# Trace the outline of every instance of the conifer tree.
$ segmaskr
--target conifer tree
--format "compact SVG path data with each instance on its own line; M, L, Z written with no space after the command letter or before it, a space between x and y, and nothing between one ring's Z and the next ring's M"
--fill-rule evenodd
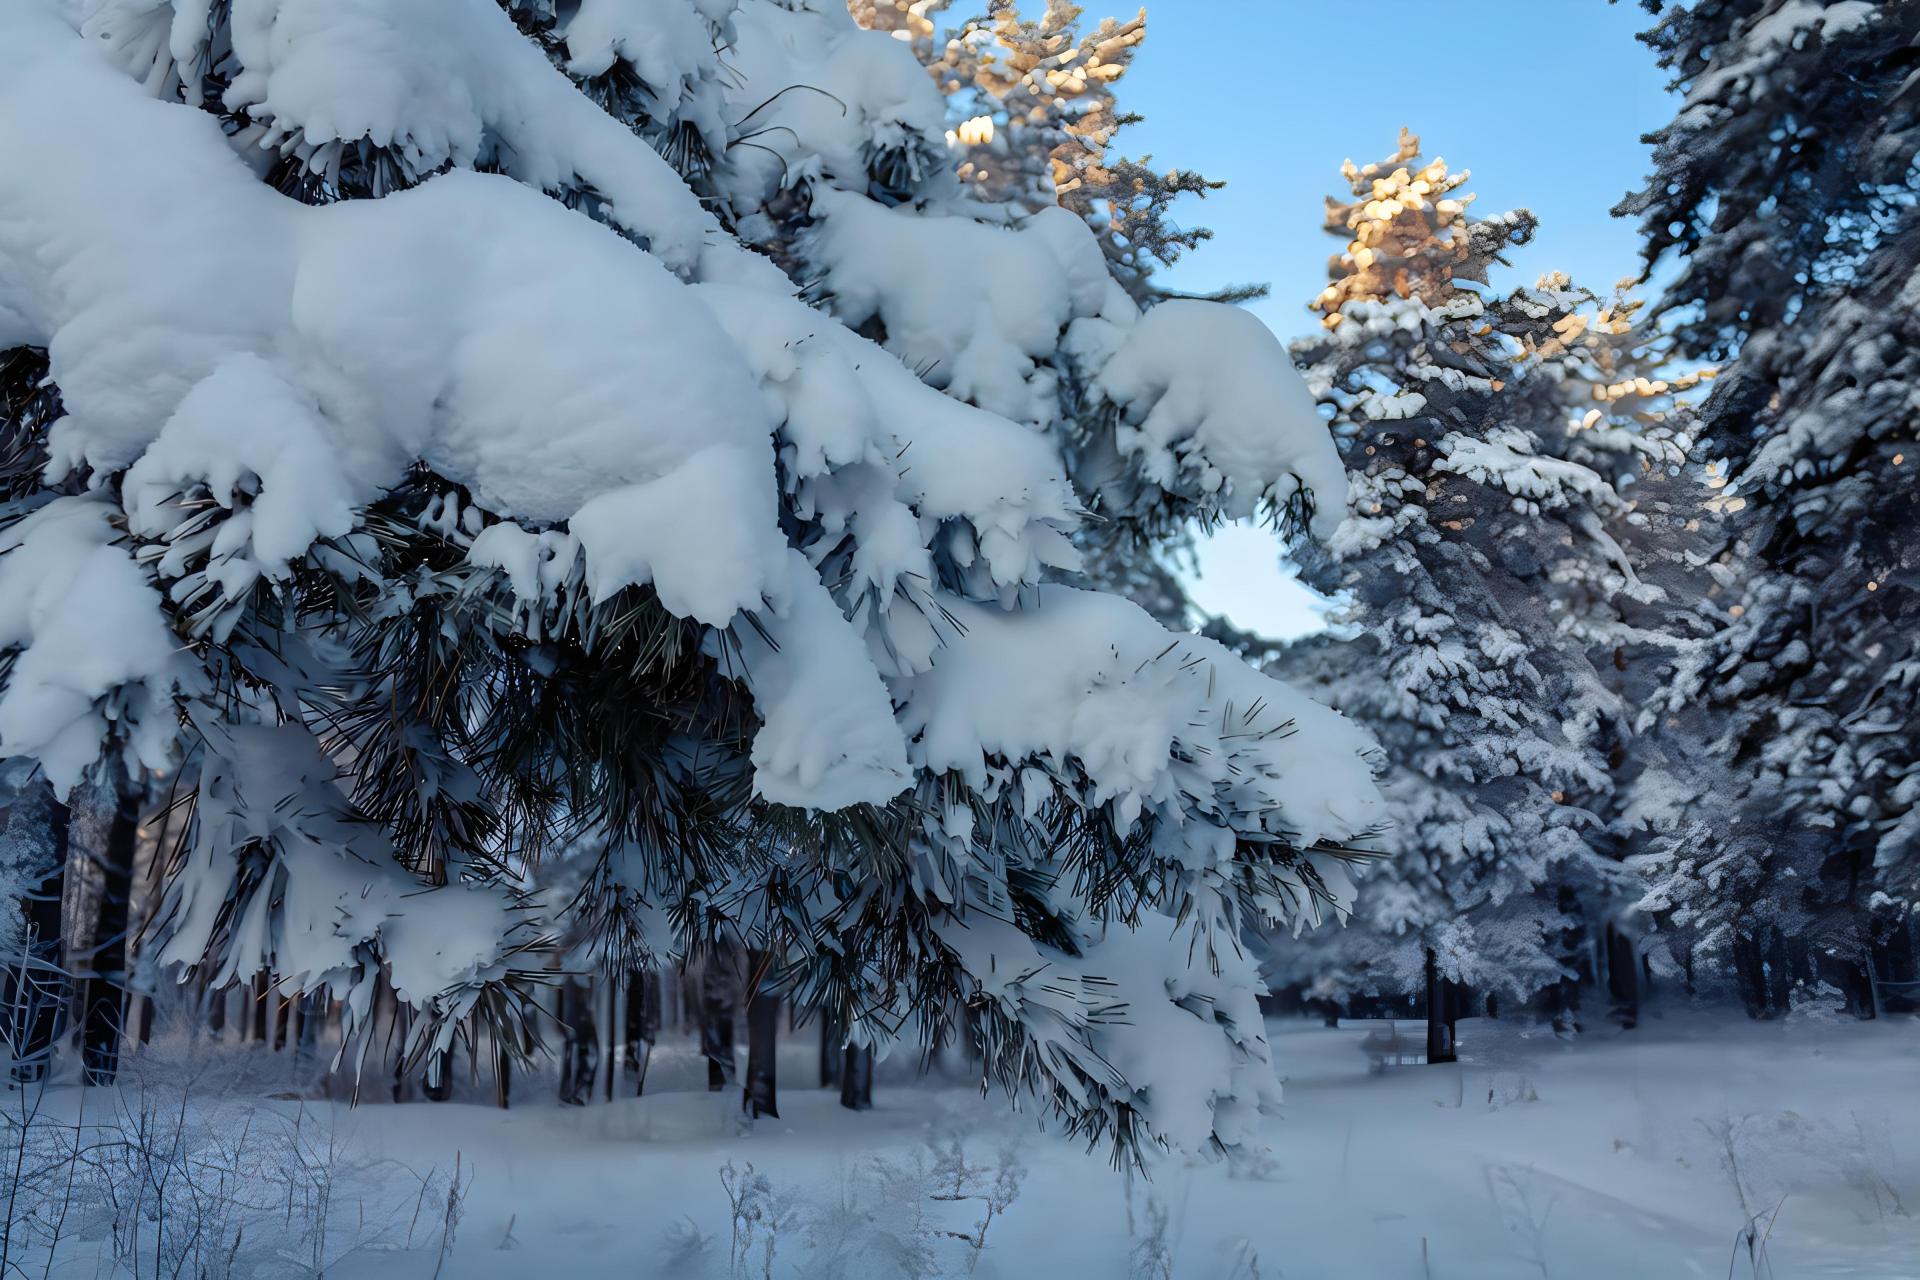
M1435 1021L1457 1017L1458 987L1519 999L1545 993L1559 1025L1572 1029L1589 934L1631 897L1608 833L1628 716L1622 688L1602 675L1596 653L1638 643L1628 611L1667 600L1663 587L1642 577L1617 535L1628 527L1665 546L1674 514L1637 482L1681 464L1688 441L1668 402L1694 380L1654 381L1633 372L1632 305L1598 297L1555 275L1501 297L1487 283L1504 250L1531 237L1535 220L1526 212L1469 217L1464 173L1421 158L1418 138L1403 132L1397 152L1383 163L1342 168L1352 196L1327 202L1326 228L1345 243L1329 264L1330 284L1313 302L1322 330L1293 348L1331 419L1350 471L1349 520L1325 547L1301 552L1305 579L1324 594L1351 599L1342 619L1353 640L1319 639L1281 654L1276 668L1318 690L1377 734L1390 766L1385 778L1395 855L1373 870L1349 928L1274 949L1273 976L1323 1000L1424 990Z
M1653 134L1655 172L1615 212L1641 218L1648 266L1675 269L1659 309L1686 354L1731 363L1700 411L1720 485L1712 639L1676 671L1646 719L1667 759L1692 763L1663 804L1648 805L1647 902L1671 940L1663 958L1674 971L1700 976L1731 967L1750 1011L1780 1014L1784 1002L1823 999L1871 1016L1876 978L1913 982L1913 915L1920 888L1920 759L1916 757L1915 563L1916 345L1915 269L1920 266L1920 225L1912 199L1920 141L1920 100L1911 75L1920 8L1908 3L1778 3L1771 0L1712 0L1683 7L1647 4L1660 20L1645 35L1684 101L1673 122ZM1690 798L1711 796L1713 817L1687 811Z
M1057 208L1016 219L961 186L945 144L945 104L908 49L823 2L672 0L651 6L238 0L225 7L109 2L74 29L60 4L35 0L0 12L0 164L37 181L0 231L0 339L42 352L65 417L7 427L47 461L26 469L0 548L0 751L33 757L63 793L114 760L183 779L194 799L146 957L157 971L339 995L353 1059L369 1054L378 992L393 993L409 1071L444 1061L477 1022L496 1046L529 1044L533 990L563 956L615 973L728 945L771 953L783 1000L840 1020L860 1056L900 1033L909 1010L965 1010L991 1076L1012 1093L1041 1097L1086 1137L1232 1147L1274 1089L1242 936L1254 922L1313 915L1345 889L1346 842L1371 829L1376 807L1360 731L1201 638L1171 634L1134 605L1076 584L1081 492L1112 493L1116 525L1260 512L1323 536L1344 504L1344 477L1280 346L1246 315L1202 301L1136 306L1083 221ZM20 104L52 97L87 107L26 127ZM936 1043L954 1020L918 1021Z

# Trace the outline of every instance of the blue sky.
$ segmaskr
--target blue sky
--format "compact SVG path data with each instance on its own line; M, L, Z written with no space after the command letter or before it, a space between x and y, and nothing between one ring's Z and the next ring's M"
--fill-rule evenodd
M1339 244L1320 230L1323 198L1339 187L1338 165L1348 156L1361 163L1390 156L1402 124L1421 134L1426 153L1470 170L1479 213L1528 206L1541 218L1540 234L1493 283L1511 287L1558 268L1598 291L1639 270L1634 226L1606 211L1647 172L1648 150L1638 137L1672 117L1673 106L1649 51L1632 37L1649 19L1636 4L1585 0L1366 0L1154 0L1148 6L1147 38L1120 90L1120 105L1147 118L1120 134L1122 150L1228 181L1227 188L1178 209L1182 222L1211 227L1217 235L1162 278L1174 287L1201 290L1231 282L1268 281L1274 295L1250 308L1286 339L1313 324L1304 302L1325 284L1325 259ZM1319 626L1312 598L1278 568L1278 545L1263 529L1224 530L1204 550L1194 594L1200 606L1272 635L1296 634ZM1088 2L1088 19L1108 11Z

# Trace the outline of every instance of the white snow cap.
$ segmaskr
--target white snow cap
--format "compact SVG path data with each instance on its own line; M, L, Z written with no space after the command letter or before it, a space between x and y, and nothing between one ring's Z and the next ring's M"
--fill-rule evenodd
M58 793L69 794L99 757L103 741L116 730L126 741L129 764L154 768L169 765L173 728L172 694L188 673L162 615L158 593L116 539L110 503L92 496L56 498L0 532L0 650L18 650L0 697L0 757L36 757Z
M1132 328L1100 372L1099 388L1124 410L1127 425L1118 441L1123 452L1138 454L1148 475L1171 491L1183 472L1193 472L1201 491L1220 494L1225 513L1238 519L1253 514L1260 500L1283 504L1300 492L1312 500L1311 533L1322 541L1332 536L1346 512L1347 476L1326 425L1281 343L1257 317L1236 307L1176 298L1149 308Z

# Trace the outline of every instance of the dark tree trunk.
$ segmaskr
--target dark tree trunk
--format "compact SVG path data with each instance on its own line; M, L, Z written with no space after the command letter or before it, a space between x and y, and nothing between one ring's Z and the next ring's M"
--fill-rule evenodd
M296 996L280 991L270 991L269 996L273 1006L273 1036L272 1047L275 1052L284 1051L289 1039L290 1020Z
M453 1054L451 1048L427 1056L423 1094L432 1102L445 1102L451 1100L453 1089Z
M1869 969L1870 956L1858 954L1838 953L1819 957L1816 967L1823 979L1830 982L1844 994L1846 1011L1859 1020L1873 1020L1877 1015L1873 980Z
M408 1042L413 1014L412 1006L401 1000L396 990L392 995L394 1014L392 1045L394 1053L391 1080L391 1096L394 1103L410 1101L413 1093L411 1079L407 1072L407 1055L405 1047Z
M324 993L306 993L301 999L296 1048L297 1055L304 1060L310 1060L316 1055L321 1024L326 1016L328 999Z
M750 954L750 967L754 980L747 1007L748 1051L747 1077L743 1094L743 1109L749 1117L769 1116L777 1118L777 1044L782 1002L778 994L770 990L770 955L756 952Z
M269 1005L271 999L270 976L262 972L255 975L252 981L249 1010L250 1035L255 1043L265 1043L268 1037Z
M1441 978L1435 953L1428 948L1425 959L1426 1014L1427 1023L1426 1058L1428 1065L1456 1062L1454 1016L1452 1012L1452 984Z
M1784 1017L1791 1007L1791 995L1794 977L1793 959L1788 940L1783 932L1776 927L1770 930L1771 944L1768 950L1768 970L1771 1017Z
M386 972L384 968L376 970L374 991L366 1024L356 1037L355 1051L358 1056L358 1066L350 1078L350 1099L358 1106L363 1085L375 1088L388 1071L388 1055L400 1041L398 1003ZM396 1081L389 1076L389 1085L398 1101ZM244 1004L240 1024L245 1026Z
M634 1096L643 1096L652 1049L660 1034L662 1015L662 996L659 975L649 970L632 970L629 976L626 1016L626 1067L635 1078Z
M1888 1014L1920 1012L1920 955L1916 954L1913 929L1902 913L1886 911L1875 923L1873 961L1878 980L1880 1010Z
M141 798L136 788L124 784L118 791L104 849L99 853L100 897L84 999L83 1058L86 1082L95 1085L111 1084L118 1070L120 1038L125 1028L126 952L133 865L136 856Z
M5 813L0 815L0 829L10 839L39 846L38 866L28 868L21 907L25 948L6 967L3 989L6 1047L13 1060L11 1075L20 1084L46 1080L67 1013L70 989L62 963L62 908L70 843L70 812L42 777L26 774L26 762L13 762L18 785L5 793Z
M735 1021L739 991L739 975L729 953L717 952L709 957L702 976L700 1044L708 1066L708 1088L710 1092L722 1092L734 1083L737 1073L735 1054Z
M214 1038L218 1038L225 1030L227 1009L228 991L225 987L210 991L203 989L202 999L205 1010L205 1020L208 1031Z
M1610 1016L1624 1030L1637 1027L1640 1000L1639 985L1640 964L1632 939L1614 923L1608 922L1605 932L1606 964L1610 1002Z
M593 993L590 981L583 979L569 979L561 986L561 1018L565 1036L560 1085L560 1100L567 1105L584 1105L591 1100L598 1062L597 1030L593 1021Z
M848 1044L845 1050L841 1082L841 1106L861 1112L872 1108L872 1096L874 1057L871 1047Z
M1736 933L1732 949L1732 961L1739 995L1749 1017L1757 1020L1769 1017L1769 995L1763 967L1761 946L1757 938L1743 933Z
M512 1058L507 1046L502 1042L496 1042L494 1048L494 1056L496 1088L495 1092L497 1108L509 1110L512 1078Z
M837 1014L829 1012L821 1014L819 1049L819 1083L821 1088L837 1088L841 1082L845 1051L843 1024Z

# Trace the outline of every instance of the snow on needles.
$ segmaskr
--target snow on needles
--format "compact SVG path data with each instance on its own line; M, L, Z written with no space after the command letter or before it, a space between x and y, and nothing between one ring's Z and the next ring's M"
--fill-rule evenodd
M117 729L133 767L160 768L170 763L173 727L172 693L188 676L160 612L158 594L116 538L110 503L89 496L57 498L0 532L0 650L18 650L0 696L0 756L35 757L60 795L72 791L100 755L103 741Z

